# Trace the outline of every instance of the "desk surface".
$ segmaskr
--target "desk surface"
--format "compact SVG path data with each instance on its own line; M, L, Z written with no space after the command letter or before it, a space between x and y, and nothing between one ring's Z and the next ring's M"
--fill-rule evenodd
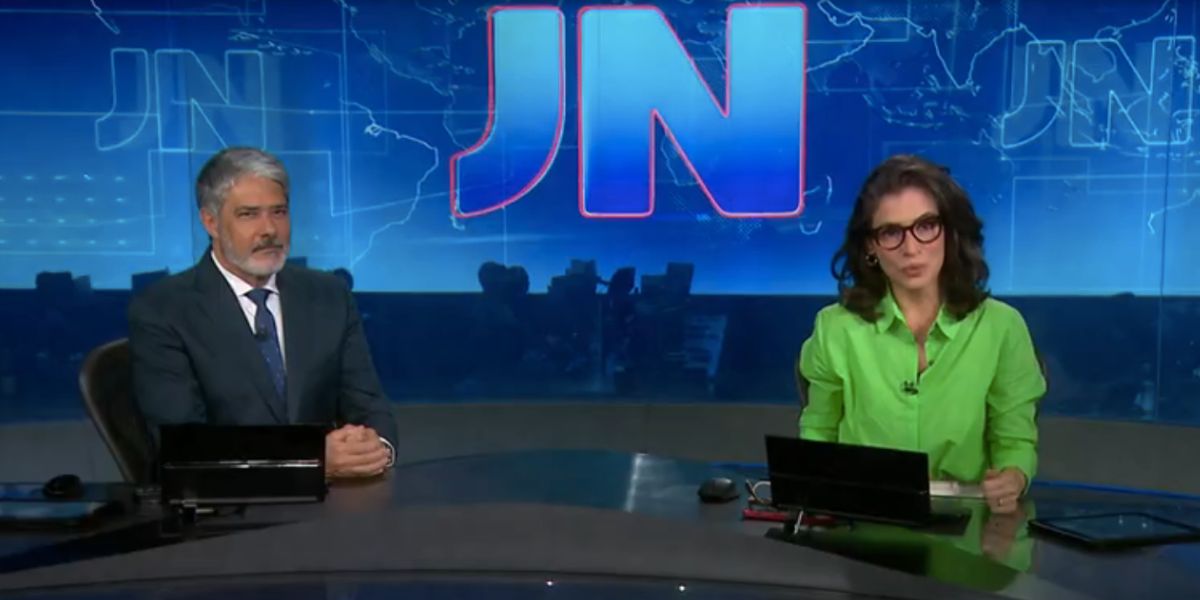
M561 597L592 597L606 586L618 586L620 595L650 598L676 594L683 585L691 597L770 597L783 592L827 597L958 598L996 597L1033 598L1200 598L1200 543L1096 554L1028 533L1028 518L1085 511L1142 509L1200 525L1200 503L1132 495L1036 487L1019 518L991 517L979 501L952 501L973 514L962 535L940 535L872 524L809 534L799 545L764 538L774 524L740 520L744 499L720 506L699 503L695 490L705 478L720 474L742 478L756 473L727 471L706 464L645 455L592 451L534 451L458 458L400 466L378 481L335 484L324 504L250 507L244 515L214 519L209 525L233 533L167 545L155 541L156 522L131 518L89 538L62 534L0 534L0 550L28 565L59 563L0 575L0 590L44 590L85 586L98 597L169 596L186 579L189 598L277 594L326 597L329 589L377 590L381 598L445 588L466 598L472 590L507 589L507 597L542 597L549 586Z

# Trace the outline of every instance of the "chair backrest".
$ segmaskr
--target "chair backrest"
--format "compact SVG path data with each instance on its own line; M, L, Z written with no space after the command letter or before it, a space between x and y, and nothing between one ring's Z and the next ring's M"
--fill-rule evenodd
M1038 362L1041 373L1046 384L1047 392L1048 393L1050 382L1050 375L1047 362L1039 350L1035 347L1034 351L1037 362Z
M153 476L153 447L145 421L134 399L130 350L127 338L122 338L95 348L85 359L79 375L79 386L84 403L101 437L107 445L125 480L137 484L151 483Z
M1049 392L1050 386L1050 375L1047 361L1035 345L1034 352L1046 387L1046 391L1041 398L1038 399L1035 405L1035 423L1040 421L1040 412L1042 401Z
M794 368L795 380L799 403L802 410L807 407L808 399L808 394L809 382L800 372L799 368Z

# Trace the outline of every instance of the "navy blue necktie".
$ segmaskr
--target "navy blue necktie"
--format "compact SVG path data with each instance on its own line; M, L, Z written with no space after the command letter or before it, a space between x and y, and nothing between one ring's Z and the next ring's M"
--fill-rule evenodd
M267 306L267 300L272 291L264 288L256 288L244 294L256 305L255 324L255 337L260 351L265 361L277 395L275 406L280 416L286 417L286 373L274 316Z

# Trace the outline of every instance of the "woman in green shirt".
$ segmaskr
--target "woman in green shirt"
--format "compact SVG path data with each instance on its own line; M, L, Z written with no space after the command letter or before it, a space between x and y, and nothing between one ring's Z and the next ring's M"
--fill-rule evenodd
M800 419L800 436L809 439L922 451L928 454L931 478L980 483L987 502L995 512L1013 512L1037 468L1036 404L1047 388L1023 317L1013 307L989 297L985 286L989 271L982 253L982 226L964 190L939 166L916 156L895 156L877 167L864 183L853 210L842 246L833 259L833 270L839 282L840 302L819 311L811 337L804 343L797 366L807 385L807 404Z

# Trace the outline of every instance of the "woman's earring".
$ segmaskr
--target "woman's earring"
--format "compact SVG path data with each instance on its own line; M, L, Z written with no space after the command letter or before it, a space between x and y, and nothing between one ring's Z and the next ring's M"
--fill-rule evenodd
M872 267L878 266L879 262L877 255L873 254L867 254L865 259L867 264Z

